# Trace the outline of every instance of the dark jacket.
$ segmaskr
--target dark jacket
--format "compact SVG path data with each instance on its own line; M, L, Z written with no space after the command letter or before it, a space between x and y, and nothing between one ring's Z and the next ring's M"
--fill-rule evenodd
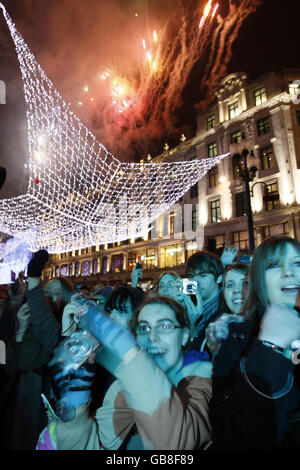
M218 317L224 313L229 312L223 297L223 295L220 291L218 294L218 301L216 304L216 308L212 310L205 320L204 322L200 316L198 323L202 322L201 323L201 328L198 327L198 333L196 337L192 340L190 340L187 346L186 350L206 351L211 359L212 358L212 354L206 344L206 329L210 323L216 321ZM196 326L197 329L197 323Z
M300 449L299 420L300 391L299 384L299 367L295 367L291 360L263 345L257 338L258 328L252 323L230 323L228 337L222 344L219 351L214 360L213 371L213 392L210 404L210 416L213 433L213 443L212 450L226 449L231 450L268 450L273 449L296 448Z

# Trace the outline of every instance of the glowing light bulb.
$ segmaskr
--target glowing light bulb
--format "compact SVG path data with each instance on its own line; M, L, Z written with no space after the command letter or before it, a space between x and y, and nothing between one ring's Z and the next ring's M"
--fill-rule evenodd
M50 253L59 253L130 239L133 244L135 239L144 237L150 224L167 210L186 192L213 167L228 154L210 158L200 158L195 162L186 161L152 162L148 160L136 163L122 162L112 155L68 107L31 52L0 2L17 52L24 86L28 125L29 159L28 170L29 180L27 193L12 199L0 199L0 231L22 239L27 242L32 252L44 248ZM123 81L115 79L112 91L116 92L116 112L130 103L127 98L129 87ZM124 200L124 187L130 196L130 203L127 207L129 216L125 221L119 206ZM104 79L112 75L105 70L100 77ZM82 100L77 105L82 106Z

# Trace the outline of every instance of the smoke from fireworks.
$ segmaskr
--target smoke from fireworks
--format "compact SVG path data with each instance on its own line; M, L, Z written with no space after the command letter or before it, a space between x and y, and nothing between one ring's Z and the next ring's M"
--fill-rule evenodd
M214 98L214 90L220 80L226 75L227 67L232 55L232 46L244 21L248 15L254 12L260 3L260 0L240 0L238 3L230 0L227 6L227 13L223 18L218 12L220 4L214 1L197 2L197 8L192 9L192 2L184 2L180 0L176 4L176 14L169 17L159 32L155 30L148 34L148 40L143 38L139 43L144 56L139 64L138 76L116 77L113 70L105 70L100 78L113 85L110 89L113 96L112 101L108 94L108 100L97 100L93 113L93 124L98 128L102 139L116 155L138 155L142 159L155 148L157 150L162 141L177 135L177 140L184 127L178 122L178 113L182 105L183 92L189 81L194 65L205 57L202 74L198 78L197 87L204 89L206 96L198 105L198 109L210 103Z
M161 2L146 0L111 0L107 2L89 0L87 8L87 0L50 0L3 0L22 34L45 71L72 109L110 151L122 160L144 159L149 152L153 157L161 152L165 141L171 145L179 143L179 137L183 132L188 138L193 136L194 105L198 104L198 109L210 103L214 98L213 92L217 84L227 73L227 67L232 55L232 46L245 19L256 10L262 0L165 0ZM14 3L17 15L10 11ZM187 93L190 101L187 107L186 100Z

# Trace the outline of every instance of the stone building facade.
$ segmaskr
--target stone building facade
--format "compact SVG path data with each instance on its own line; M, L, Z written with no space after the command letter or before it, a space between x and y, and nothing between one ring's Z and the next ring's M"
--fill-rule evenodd
M187 141L182 137L178 147L167 149L152 161L162 161L191 160L211 157L229 152L233 153L237 145L247 148L252 155L248 157L250 167L253 162L258 169L250 185L255 244L260 244L267 236L275 234L287 234L300 240L300 102L297 98L297 93L300 88L300 69L290 69L279 72L271 71L253 81L249 81L245 73L234 73L224 78L215 91L216 101L198 116L196 136ZM226 244L235 244L243 254L249 251L248 223L245 200L245 183L240 179L238 168L230 155L212 169L195 185L166 213L157 220L145 238L88 248L52 256L44 273L45 280L60 275L69 277L75 283L93 284L98 283L112 284L121 283L130 283L130 272L137 261L143 261L145 287L155 283L162 271L174 270L184 277L186 260L194 252L204 248L220 253Z

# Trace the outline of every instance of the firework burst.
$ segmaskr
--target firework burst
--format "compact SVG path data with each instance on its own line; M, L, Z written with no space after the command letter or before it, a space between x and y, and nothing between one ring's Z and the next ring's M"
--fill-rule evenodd
M196 98L200 89L205 92L205 98L197 105L201 107L210 103L214 98L214 90L219 81L226 75L227 67L232 55L232 46L245 19L258 8L261 0L247 0L220 2L211 0L203 2L177 0L176 5L176 14L170 15L161 29L148 30L147 36L138 39L139 49L137 68L132 75L122 76L111 70L103 70L100 77L110 86L105 99L97 100L93 109L91 123L97 129L107 146L117 155L128 155L143 158L161 145L161 141L181 134L183 127L179 124L178 113L182 104L183 94L195 65L203 60L202 69L195 92Z

